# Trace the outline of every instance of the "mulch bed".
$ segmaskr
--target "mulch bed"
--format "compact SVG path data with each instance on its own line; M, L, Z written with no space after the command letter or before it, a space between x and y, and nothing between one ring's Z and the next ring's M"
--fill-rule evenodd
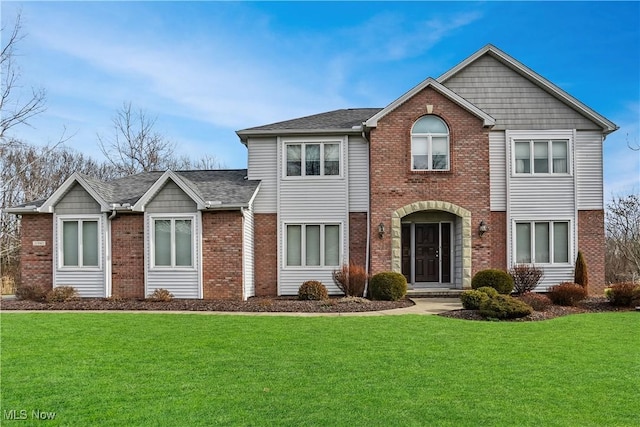
M22 300L2 300L0 310L118 310L141 311L208 311L231 312L289 312L312 313L339 313L377 311L408 307L414 305L412 301L405 299L398 301L373 301L355 298L334 298L324 301L300 301L293 297L262 298L254 297L244 301L206 300L177 299L167 302L162 302L134 299L116 300L97 298L90 298L51 303Z
M610 304L606 298L602 297L590 297L580 302L576 307L569 307L553 305L549 307L546 311L534 311L532 314L522 318L506 320L509 321L535 321L546 320L566 315L584 313L615 312L634 311L634 307L617 307ZM440 316L467 320L476 320L483 321L487 320L481 316L477 310L467 310L462 309L447 312L440 314Z

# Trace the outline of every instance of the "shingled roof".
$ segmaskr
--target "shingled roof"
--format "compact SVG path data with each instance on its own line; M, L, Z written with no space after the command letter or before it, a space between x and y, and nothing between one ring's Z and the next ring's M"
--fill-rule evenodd
M247 206L254 195L260 181L247 179L247 169L238 169L236 170L207 170L177 171L173 173L196 194L206 201L214 201L222 207L227 206ZM98 195L109 206L115 205L122 206L127 204L132 206L166 173L161 171L152 171L132 175L106 182L81 174L76 175ZM33 211L49 202L49 198L23 204L6 210L11 213L21 213ZM67 190L71 188L78 180L69 183Z
M295 133L318 133L319 131L332 132L339 132L352 131L359 129L362 123L380 111L383 108L354 108L352 109L341 109L270 124L240 130L236 132L242 141L245 142L247 137L253 135Z

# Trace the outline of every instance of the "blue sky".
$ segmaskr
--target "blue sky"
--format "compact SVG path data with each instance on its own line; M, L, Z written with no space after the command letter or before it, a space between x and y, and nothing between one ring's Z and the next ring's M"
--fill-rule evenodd
M26 38L20 43L18 61L24 90L34 85L47 89L47 111L32 121L32 127L22 126L13 130L13 136L41 145L58 140L63 131L74 136L65 144L101 160L96 134L111 135L111 118L125 101L157 118L156 129L177 143L179 153L191 156L214 155L229 168L246 168L246 150L235 134L236 130L340 108L383 107L426 78L437 77L489 42L495 45L620 126L605 142L605 197L640 191L640 152L627 149L627 140L640 145L640 2L280 2L1 2L2 22L10 24L21 8Z

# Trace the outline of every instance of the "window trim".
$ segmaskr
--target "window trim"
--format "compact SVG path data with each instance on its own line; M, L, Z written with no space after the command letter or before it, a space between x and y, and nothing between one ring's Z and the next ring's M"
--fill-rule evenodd
M197 253L196 241L197 228L198 226L196 214L149 214L149 266L150 270L161 271L196 271L198 263L196 259ZM175 240L175 220L190 220L192 225L191 230L191 266L176 265ZM171 265L156 265L155 240L155 224L156 220L171 220Z
M573 223L571 219L565 218L558 218L554 219L514 219L512 222L513 237L512 235L512 264L533 264L543 266L572 266L574 258L573 255ZM548 240L549 248L549 262L537 262L535 259L535 252L536 248L535 241L535 223L543 223L548 224L549 228ZM519 262L517 256L517 224L530 224L530 246L531 262ZM567 223L567 262L554 262L555 254L554 252L555 248L554 242L555 238L554 227L555 223Z
M573 175L572 160L572 137L567 134L536 134L534 132L526 134L512 134L510 137L511 161L511 177L568 177ZM553 172L553 143L559 141L566 142L566 172ZM535 153L534 146L536 142L547 142L547 160L548 172L535 172ZM517 172L516 157L516 143L529 143L529 172Z
M339 179L343 178L345 161L344 156L344 138L338 138L333 139L329 138L318 138L290 139L282 139L282 179L289 180ZM324 144L337 144L339 147L339 173L335 175L324 175ZM305 160L305 145L320 145L320 175L306 175ZM287 147L292 145L301 145L301 151L300 155L301 159L301 175L287 175Z
M314 222L294 221L282 223L282 236L283 248L282 267L286 270L306 270L329 269L333 270L340 266L343 255L343 251L344 241L343 237L344 229L344 223L339 221ZM320 265L306 265L306 226L320 226ZM338 264L334 265L325 265L325 241L326 237L325 226L339 226L339 243ZM301 226L300 258L301 262L300 265L288 265L288 226Z
M58 270L71 271L102 271L103 267L103 215L99 214L84 214L80 215L68 214L57 215L56 234L55 238L57 247L56 251L57 259L56 265ZM64 230L63 232L64 222L76 222L79 224L86 221L89 222L97 222L97 252L98 265L84 266L82 244L83 238L81 230L78 234L78 265L70 266L64 264ZM78 229L80 230L83 228L79 226Z
M428 114L422 116L415 120L411 128L410 137L410 170L413 172L451 172L451 131L449 126L443 118L434 114ZM447 164L446 168L440 169L433 169L433 137L446 137L447 147ZM414 137L427 138L427 159L428 169L418 169L414 168L413 151L413 141ZM447 129L447 133L430 133L414 132L414 127L419 121L426 117L434 117L440 120L444 124Z

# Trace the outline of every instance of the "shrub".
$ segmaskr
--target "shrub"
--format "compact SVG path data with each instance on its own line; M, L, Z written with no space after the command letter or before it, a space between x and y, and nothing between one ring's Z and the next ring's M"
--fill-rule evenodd
M487 286L496 289L501 294L509 294L513 291L514 284L513 280L509 274L502 270L494 269L487 269L478 272L472 279L472 288L476 289Z
M586 262L583 255L581 251L578 251L574 273L574 282L582 286L583 288L588 289L588 271Z
M635 288L632 295L632 305L638 307L640 306L640 286L639 286Z
M526 292L519 297L521 301L532 307L536 311L544 311L548 309L552 305L552 301L545 295L540 294L531 292Z
M460 297L462 304L463 308L469 310L478 310L483 302L490 298L487 294L479 290L466 290L461 293ZM495 291L493 288L488 288L491 289ZM496 296L498 295L496 291Z
M498 291L494 288L492 287L484 286L477 289L476 290L487 295L489 298L493 298L498 296L499 295Z
M605 295L611 304L615 306L632 306L638 302L634 302L634 291L636 296L637 296L640 291L640 285L637 285L631 282L626 282L613 285L606 289Z
M565 306L574 306L587 297L587 292L585 288L577 284L569 282L563 282L561 284L551 287L547 295L554 304Z
M369 286L369 297L374 300L381 300L396 301L404 297L407 291L407 284L406 279L402 274L395 272L383 272L375 275L371 278Z
M165 289L161 288L156 288L148 297L149 300L155 302L167 302L171 301L174 297L172 293Z
M480 315L486 318L503 319L510 319L524 317L532 313L533 309L528 305L522 301L507 295L498 295L497 297L488 299L481 304L480 309Z
M25 285L23 286L19 286L16 288L15 295L18 300L44 301L48 292L43 287L35 285Z
M79 297L77 290L71 286L61 286L51 289L46 295L46 302L64 302L70 300L75 299Z
M333 272L333 280L340 290L347 296L363 297L367 278L367 273L363 267L353 263L348 264L350 265L343 264L341 268Z
M312 280L304 282L299 288L298 293L298 300L315 300L319 301L328 299L328 292L325 286L319 281Z
M346 296L348 297L344 297L337 300L339 304L353 303L360 304L368 304L372 302L364 297Z
M544 273L542 269L531 264L517 264L510 268L509 273L513 280L514 284L514 292L519 295L532 291L536 288Z

